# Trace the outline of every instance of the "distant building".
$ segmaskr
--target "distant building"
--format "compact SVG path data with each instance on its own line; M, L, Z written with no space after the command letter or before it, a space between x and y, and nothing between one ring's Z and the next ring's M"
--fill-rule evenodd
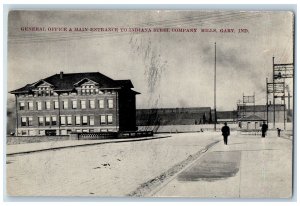
M236 123L237 121L237 111L217 111L217 122L220 123L225 123L223 122L232 123Z
M72 73L66 74L62 73L56 74L47 78L39 80L34 83L28 84L21 88L10 92L15 95L16 103L16 135L20 136L33 135L31 136L42 135L66 135L72 132L94 132L117 131L132 131L137 130L136 123L136 101L135 96L139 93L132 90L133 86L130 80L114 80L98 72L86 73Z
M239 128L242 130L250 131L253 130L261 130L261 127L264 121L266 121L266 119L264 119L256 115L252 114L252 115L245 117L239 119Z
M146 109L137 109L137 126L154 125L184 125L203 124L207 124L212 123L211 108L209 107L193 107L189 108L168 108Z
M238 105L237 110L238 119L248 117L251 115L256 115L256 116L266 120L270 123L274 122L274 107L273 105L269 105L268 108L268 118L267 115L267 109L266 105L242 105ZM276 104L275 107L275 122L284 122L284 116L285 116L286 120L291 120L291 117L287 115L289 114L285 109L285 106L282 104ZM284 111L285 111L285 115L284 115Z

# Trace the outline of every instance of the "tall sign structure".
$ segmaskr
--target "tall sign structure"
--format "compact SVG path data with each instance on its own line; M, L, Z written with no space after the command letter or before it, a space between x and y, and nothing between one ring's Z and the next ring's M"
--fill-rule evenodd
M276 116L275 117L276 109L275 105L276 101L277 98L281 98L284 102L284 129L286 129L286 105L285 100L286 96L285 91L287 86L286 83L286 79L289 78L293 78L294 68L294 63L276 64L275 63L275 57L273 57L273 76L271 84L270 82L269 84L267 80L267 108L268 106L268 94L272 93L273 99L273 128L275 128Z
M237 103L237 107L238 111L237 118L239 119L245 117L247 112L247 107L249 104L253 106L253 110L251 110L251 107L249 111L253 111L253 114L255 114L255 93L251 96L245 96L243 92L243 96L242 100L238 100Z

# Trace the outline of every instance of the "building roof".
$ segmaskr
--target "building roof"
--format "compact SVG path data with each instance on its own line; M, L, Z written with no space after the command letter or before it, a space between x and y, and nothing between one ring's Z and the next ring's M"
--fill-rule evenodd
M187 108L160 108L142 109L137 109L137 113L152 113L159 114L176 113L207 113L211 112L211 108L209 107L191 107Z
M88 73L70 73L64 74L64 73L52 75L52 76L40 80L31 84L27 84L27 85L21 88L11 91L10 93L14 94L15 93L25 93L29 92L37 86L40 82L49 84L54 87L54 91L70 91L74 90L78 83L83 81L84 80L90 80L94 82L98 85L100 89L113 89L129 88L127 89L133 88L133 83L129 80L114 80L98 72L90 72Z
M16 90L11 91L10 93L26 93L32 88L31 85L32 84L29 84L25 85L26 86L20 88Z
M252 115L244 117L239 119L239 121L264 121L266 120L256 115L252 114Z
M240 112L254 112L252 111L259 112L265 112L267 108L266 105L239 105L237 109ZM275 104L275 108L277 111L280 110L284 110L284 105L282 104ZM271 111L273 109L274 105L269 105L269 110Z
M118 83L116 84L119 84L129 88L133 88L133 85L131 81L129 80L116 80L114 81Z
M220 120L227 119L232 119L230 120L235 119L237 118L237 111L217 111L217 119ZM213 111L212 113L214 113Z

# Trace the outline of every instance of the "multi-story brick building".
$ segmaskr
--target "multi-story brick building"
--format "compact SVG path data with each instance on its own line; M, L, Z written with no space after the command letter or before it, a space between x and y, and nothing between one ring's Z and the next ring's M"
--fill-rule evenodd
M114 80L98 72L88 73L73 73L65 74L62 72L28 85L19 89L9 92L15 95L16 103L16 135L20 136L29 135L66 135L72 132L85 132L126 131L134 131L137 129L136 124L136 103L135 96L139 93L132 90L133 86L130 80Z

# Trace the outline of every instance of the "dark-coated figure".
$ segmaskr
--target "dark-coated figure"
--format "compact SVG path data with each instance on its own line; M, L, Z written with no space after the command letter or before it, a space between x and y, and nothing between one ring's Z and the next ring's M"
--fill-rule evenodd
M268 125L264 122L263 122L261 130L262 132L262 137L264 138L266 135L266 133L268 129Z
M280 137L281 129L279 128L277 128L277 133L278 137Z
M230 136L230 128L228 127L226 122L225 121L224 125L221 130L222 132L223 137L224 141L224 144L227 145L228 139L229 134Z

